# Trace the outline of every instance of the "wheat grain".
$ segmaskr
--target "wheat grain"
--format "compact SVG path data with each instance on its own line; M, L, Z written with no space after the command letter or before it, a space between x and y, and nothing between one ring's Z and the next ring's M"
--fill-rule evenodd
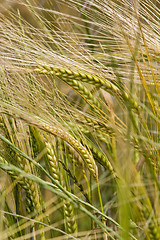
M59 176L60 172L59 174L58 164L54 151L51 144L49 142L45 141L45 143L47 151L47 155L49 164L50 172L54 179L60 183L60 174Z
M73 233L77 232L77 223L75 219L74 209L72 204L68 201L64 201L64 210L65 216L66 220L65 218L66 228L68 233Z

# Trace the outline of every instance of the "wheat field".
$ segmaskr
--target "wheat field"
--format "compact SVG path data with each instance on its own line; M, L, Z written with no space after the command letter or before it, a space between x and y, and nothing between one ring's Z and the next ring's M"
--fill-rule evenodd
M160 240L160 233L160 109L160 0L35 0L13 1L5 0L0 2L0 240L63 240L67 239L88 240Z

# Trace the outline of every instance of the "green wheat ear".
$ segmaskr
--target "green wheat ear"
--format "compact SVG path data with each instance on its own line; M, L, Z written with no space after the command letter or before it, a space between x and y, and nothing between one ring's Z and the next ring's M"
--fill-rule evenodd
M77 223L75 219L75 215L74 210L72 205L69 201L65 201L64 204L65 221L66 228L68 233L76 233L77 231Z
M23 119L23 120L31 125L36 127L55 136L56 136L65 141L75 149L80 155L84 161L91 174L96 178L94 179L98 179L98 170L95 162L93 157L88 151L85 146L84 146L76 139L70 134L58 126L55 126L48 123L40 118L36 116L30 115L30 117L28 113L26 116L25 112L21 111L18 110L17 115L18 113L17 117Z
M137 111L139 107L137 103L134 99L130 97L128 93L123 90L122 92L119 88L109 81L93 75L81 72L82 71L72 71L71 69L65 68L59 68L52 66L41 66L40 64L40 66L34 69L33 71L40 74L53 75L55 75L59 77L64 81L66 82L74 88L75 86L75 89L80 91L80 94L82 91L84 95L89 101L89 99L93 99L93 103L99 107L100 107L100 105L95 98L95 101L94 99L87 89L83 90L83 85L82 85L78 82L85 82L93 85L99 88L101 88L105 90L111 94L111 95L116 96L125 102L129 104L131 108L135 109Z

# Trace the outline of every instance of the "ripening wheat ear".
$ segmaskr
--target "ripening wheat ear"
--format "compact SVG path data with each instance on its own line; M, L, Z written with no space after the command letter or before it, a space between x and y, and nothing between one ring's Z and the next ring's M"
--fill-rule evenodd
M27 123L37 127L60 138L65 141L75 149L80 155L84 161L86 165L86 166L94 177L98 180L98 170L95 162L93 157L83 145L75 138L70 134L58 126L55 126L50 124L38 117L31 115L25 113L25 112L14 109L14 115L16 110L16 117L20 118L27 122Z
M34 212L35 215L40 213L41 209L41 205L39 195L38 185L33 182L32 180L24 178L20 179L20 183L22 186L26 191L26 198L28 206L27 209L28 212ZM21 132L22 135L22 131L24 133L26 129L22 126L20 121L17 122L12 119L6 117L8 116L3 116L3 122L2 120L3 126L3 131L6 136L11 140L13 144L21 144L21 148L23 145L23 140L20 141L19 136ZM11 162L14 165L19 167L23 170L28 173L30 173L34 172L35 175L36 173L35 167L26 160L19 156L11 149L10 148L11 159L4 151L5 154L5 158L1 158L1 162L8 164ZM16 178L16 174L9 172L9 173L12 177ZM8 163L7 161L6 159L8 159Z
M106 79L103 79L94 75L79 71L72 71L71 69L63 68L59 68L52 66L45 66L41 65L32 71L42 74L51 75L55 75L59 77L64 81L70 85L76 90L77 90L89 100L90 100L98 107L100 107L100 104L98 102L87 89L82 86L79 82L85 82L97 87L98 88L102 88L111 94L111 95L116 96L125 102L127 102L130 106L132 108L137 111L138 109L138 105L136 101L130 97L126 91L124 90L122 91L116 86L112 83Z
M12 181L14 178L18 188L17 192L18 190L19 202L21 197L20 194L22 188L26 195L25 202L25 211L33 217L34 219L42 214L42 198L40 190L39 185L32 180L20 175L13 170L6 170L2 167L5 166L11 166L11 163L13 166L17 166L22 170L23 170L27 173L38 175L36 169L34 165L30 163L25 159L20 156L16 153L9 147L5 146L5 144L4 143L3 149L2 156L0 156L0 162L5 165L1 166L1 168L9 174L11 178ZM15 145L19 144L22 148L23 144L23 140L20 141L19 137L20 133L26 134L26 137L28 137L26 129L23 124L22 126L19 119L16 123L16 121L3 115L3 117L1 117L1 121L3 125L3 135L6 135L6 137L10 138L11 142ZM17 212L21 213L23 211L23 207L19 206L18 208L17 206ZM42 240L44 236L44 234L43 229L41 234ZM39 224L39 228L43 228L43 226ZM15 196L15 201L17 205L17 199ZM10 153L9 155L7 151L7 149ZM27 139L26 141L26 147L27 145ZM34 224L32 227L35 228ZM3 153L5 157L1 157L3 156ZM43 219L40 220L43 222ZM30 151L29 148L28 151Z

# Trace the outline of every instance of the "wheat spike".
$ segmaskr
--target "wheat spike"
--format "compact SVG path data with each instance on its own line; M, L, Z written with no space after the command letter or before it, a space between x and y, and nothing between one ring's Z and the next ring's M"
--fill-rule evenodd
M78 71L72 71L71 69L65 68L59 68L52 66L39 66L33 70L34 72L49 75L55 75L59 77L66 82L67 82L70 84L77 85L76 88L80 90L82 85L79 84L75 81L79 81L86 82L95 86L99 88L102 88L109 93L114 96L115 95L125 102L129 103L132 108L136 110L138 110L138 105L136 101L130 97L128 93L125 90L121 91L119 88L109 81L96 76ZM84 90L83 94L85 92Z
M98 170L95 162L93 157L83 145L76 139L70 134L58 126L55 126L48 123L40 118L39 117L27 114L25 112L18 110L16 114L18 114L15 116L23 120L31 125L39 128L40 129L44 130L44 131L59 137L73 147L80 155L84 161L91 174L97 179L98 179Z

